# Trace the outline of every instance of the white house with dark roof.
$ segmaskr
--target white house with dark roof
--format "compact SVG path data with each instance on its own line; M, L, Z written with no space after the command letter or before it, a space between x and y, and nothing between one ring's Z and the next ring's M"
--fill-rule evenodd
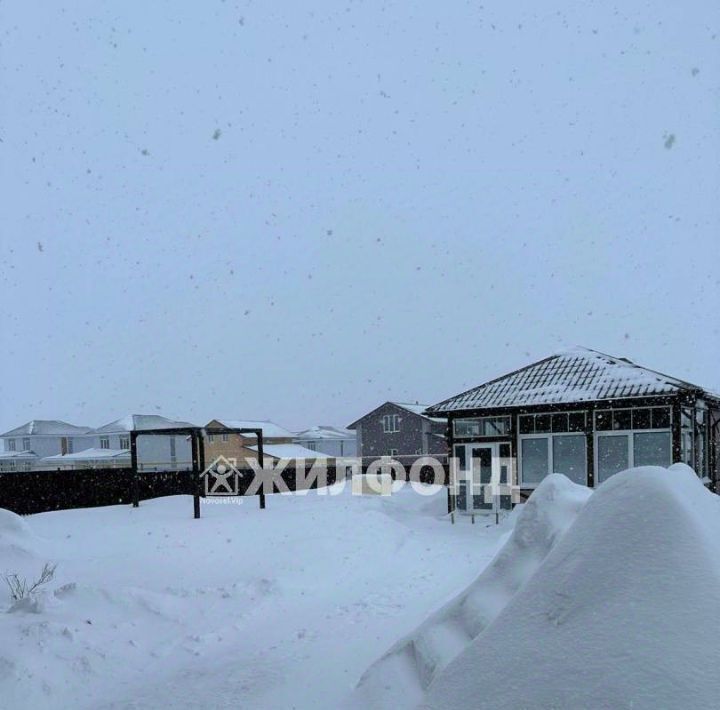
M709 486L717 487L720 438L720 398L696 385L640 366L626 359L583 348L574 348L556 354L447 399L426 409L428 416L448 418L448 444L455 463L454 475L458 485L458 508L468 511L487 509L481 489L492 481L519 487L526 496L551 472L563 473L577 483L594 487L618 472L633 466L650 465L667 466L677 461L690 465Z
M300 432L295 435L294 442L308 449L325 454L332 457L355 457L357 453L357 433L350 429L324 425L312 427Z

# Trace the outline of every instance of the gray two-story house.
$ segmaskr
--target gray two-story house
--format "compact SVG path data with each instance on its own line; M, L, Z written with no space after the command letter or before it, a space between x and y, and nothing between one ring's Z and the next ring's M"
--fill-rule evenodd
M443 456L447 454L446 432L447 422L444 418L431 417L424 414L427 405L416 403L404 403L388 401L350 424L348 428L356 431L357 439L357 455L367 460L384 456L391 456L405 465L411 465L413 461L422 456Z

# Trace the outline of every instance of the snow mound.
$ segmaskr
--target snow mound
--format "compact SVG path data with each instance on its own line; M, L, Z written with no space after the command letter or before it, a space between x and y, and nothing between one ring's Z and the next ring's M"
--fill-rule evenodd
M433 680L422 708L539 708L562 707L607 708L717 708L720 683L715 664L720 646L720 499L705 489L692 470L678 463L668 469L644 466L618 474L598 488L533 576L490 625Z
M10 511L0 508L0 574L17 571L12 566L34 557L35 536L25 520L21 517Z
M517 591L534 573L585 504L591 494L589 489L575 484L561 474L553 474L544 480L521 510L507 541L490 564L466 590L435 613L415 631L397 643L363 675L349 702L350 707L399 708L414 707L437 674L494 620Z

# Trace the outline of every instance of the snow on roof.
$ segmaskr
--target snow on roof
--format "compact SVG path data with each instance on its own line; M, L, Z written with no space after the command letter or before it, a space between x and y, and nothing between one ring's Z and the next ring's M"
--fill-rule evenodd
M345 439L356 439L356 432L345 428L322 425L318 425L310 428L295 435L296 439L312 440Z
M106 459L130 457L130 451L125 449L114 449L90 448L78 452L66 454L59 454L46 457L41 460L46 461L72 461L89 460Z
M423 415L425 410L430 406L426 404L412 403L393 402L390 403L416 414Z
M444 422L444 419L431 416L425 413L429 406L426 404L397 402L393 401L388 401L380 405L350 424L348 428L354 429L359 422L366 417L372 414L385 405L390 404L394 406L405 410L413 414L424 417L433 421Z
M281 426L270 421L264 420L244 420L216 419L221 425L230 428L262 429L263 437L268 439L273 438L293 438L295 434Z
M493 380L436 404L427 410L430 415L460 410L565 403L673 394L683 390L703 390L689 383L637 365L626 359L612 356L584 348L572 348L555 354L547 358Z
M36 458L38 457L36 453L30 450L26 450L22 451L0 451L0 459L32 458Z
M269 455L274 458L286 460L293 459L325 459L329 458L327 455L317 452L297 444L272 444L263 446L263 451L265 455ZM257 452L258 446L251 446L247 447Z
M91 428L83 426L76 426L60 420L32 420L24 424L1 435L2 437L25 436L35 435L36 436L59 436L83 434L91 431Z
M131 414L92 430L96 433L105 433L124 432L157 429L181 428L194 427L194 425L184 421L174 420L158 415Z

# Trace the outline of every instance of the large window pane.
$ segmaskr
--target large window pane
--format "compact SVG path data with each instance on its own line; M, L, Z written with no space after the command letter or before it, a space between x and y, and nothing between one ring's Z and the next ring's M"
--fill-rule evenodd
M671 463L671 434L668 432L645 432L634 434L634 466L650 465L669 466Z
M553 472L564 474L574 482L583 485L587 484L586 443L584 435L553 436Z
M597 484L601 483L613 475L628 468L629 467L628 436L624 435L616 436L601 436L597 437Z
M522 439L522 481L526 484L532 484L539 483L548 473L548 455L549 451L547 438Z

